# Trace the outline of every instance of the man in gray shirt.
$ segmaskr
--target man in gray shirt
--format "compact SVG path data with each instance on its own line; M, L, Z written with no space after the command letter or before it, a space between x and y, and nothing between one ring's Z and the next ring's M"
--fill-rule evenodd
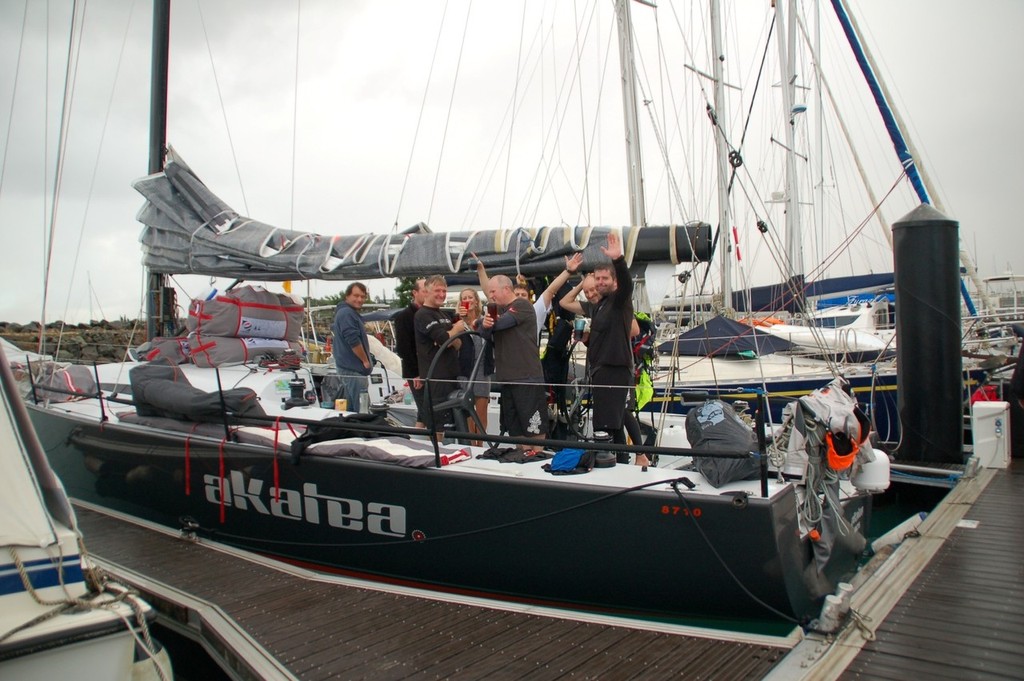
M531 437L540 440L547 436L547 395L539 356L536 313L528 300L516 297L511 279L504 275L497 275L488 281L488 295L491 302L497 305L497 318L485 314L482 320L482 335L494 342L495 378L501 385L500 411L502 430L514 437ZM542 443L522 444L518 447L526 454L543 449Z

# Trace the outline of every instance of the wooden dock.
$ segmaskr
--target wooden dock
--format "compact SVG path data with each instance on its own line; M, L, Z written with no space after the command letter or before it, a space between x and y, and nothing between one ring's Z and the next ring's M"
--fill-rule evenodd
M864 583L852 599L858 619L833 636L750 637L621 620L384 587L310 572L209 543L188 542L169 532L82 507L77 510L87 546L114 575L138 588L183 633L199 640L232 676L243 679L418 678L586 679L679 678L736 679L1024 679L1024 542L1020 541L1024 519L1024 465L1004 470L981 470L963 480L922 524L919 537L906 540Z
M244 679L354 679L475 678L535 679L590 678L613 679L685 677L690 678L759 679L780 660L799 638L773 639L762 637L687 634L677 627L604 618L467 599L414 596L410 590L371 587L351 580L312 573L205 543L190 542L170 533L80 506L76 509L89 552L117 578L134 586L181 632L199 640L232 677Z
M772 681L870 679L905 681L912 679L1024 679L1024 541L1024 464L1015 460L1007 470L985 469L959 483L919 527L919 536L907 539L858 590L851 603L860 618L833 637L808 636L765 677Z

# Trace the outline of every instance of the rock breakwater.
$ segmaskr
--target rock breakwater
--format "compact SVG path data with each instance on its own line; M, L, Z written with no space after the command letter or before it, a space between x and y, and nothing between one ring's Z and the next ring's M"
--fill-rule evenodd
M52 322L46 325L44 347L40 351L39 344L43 329L37 321L24 324L0 322L0 337L22 349L54 356L57 360L104 363L122 360L128 348L136 347L145 341L145 324L132 320L122 321L96 321L86 324L75 325Z

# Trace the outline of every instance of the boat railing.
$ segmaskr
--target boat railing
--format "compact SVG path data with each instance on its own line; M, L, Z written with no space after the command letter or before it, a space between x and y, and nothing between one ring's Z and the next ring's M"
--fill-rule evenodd
M768 498L768 459L763 415L767 406L766 400L760 395L755 428L758 434L758 452L722 450L712 451L638 444L622 444L589 440L543 439L487 434L486 439L492 445L542 444L545 449L583 448L595 451L737 459L755 457L759 459L762 497ZM481 433L473 433L453 428L443 428L438 431L431 427L422 428L346 420L343 428L370 437L389 436L410 437L427 437L435 446L435 466L441 469L440 444L445 440L468 441L482 439ZM305 428L330 426L320 419L309 419L291 416L246 413L240 414L229 411L222 398L221 422L224 428L224 441L237 443L236 431L238 427L262 424L274 428L301 426ZM41 390L82 399L95 399L101 405L100 418L104 423L109 419L104 403L112 403L134 407L138 406L135 399L103 392L97 373L96 392L81 392L54 386L37 386ZM690 395L694 405L709 397L706 392ZM39 398L34 380L30 378L34 404L44 401ZM297 463L299 458L293 456L292 462ZM218 380L218 392L223 391Z

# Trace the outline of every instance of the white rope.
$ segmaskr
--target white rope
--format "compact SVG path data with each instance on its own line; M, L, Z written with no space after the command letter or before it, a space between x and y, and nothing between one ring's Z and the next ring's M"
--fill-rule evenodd
M120 618L125 624L126 628L147 653L162 681L168 681L169 677L156 658L156 646L151 636L143 607L136 593L125 586L111 580L105 573L94 567L84 570L92 598L74 597L67 593L64 583L63 556L60 556L57 570L60 586L65 589L65 598L54 600L43 598L33 585L15 546L8 545L8 552L14 563L24 588L38 605L53 606L50 610L1 634L0 643L14 635L73 609L96 610L105 610ZM118 607L122 603L128 606L135 615L136 622L134 626ZM79 548L83 565L88 562L87 554L79 536ZM95 599L104 594L110 595L110 600L100 602Z

